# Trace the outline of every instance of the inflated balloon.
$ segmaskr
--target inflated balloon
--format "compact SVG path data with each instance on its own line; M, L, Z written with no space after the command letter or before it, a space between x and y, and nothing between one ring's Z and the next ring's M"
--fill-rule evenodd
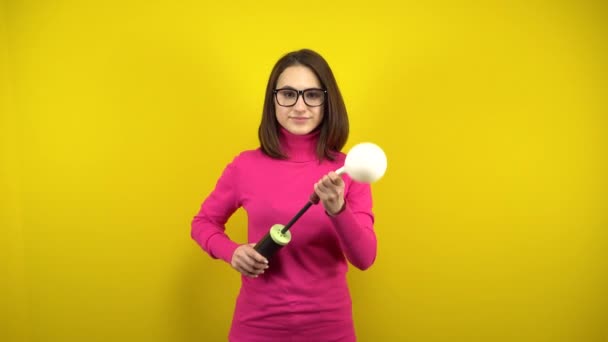
M387 161L385 153L378 145L369 142L358 144L351 148L346 157L344 166L336 171L337 174L347 173L353 180L364 183L371 183L380 179L385 173L387 166Z

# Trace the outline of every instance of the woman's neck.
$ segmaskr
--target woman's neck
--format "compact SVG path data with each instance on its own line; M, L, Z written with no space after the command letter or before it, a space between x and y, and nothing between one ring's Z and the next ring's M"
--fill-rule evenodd
M299 135L294 134L281 127L280 128L279 136L282 152L287 155L288 160L298 162L304 162L318 160L316 153L316 150L320 132L319 130L315 130L307 134Z

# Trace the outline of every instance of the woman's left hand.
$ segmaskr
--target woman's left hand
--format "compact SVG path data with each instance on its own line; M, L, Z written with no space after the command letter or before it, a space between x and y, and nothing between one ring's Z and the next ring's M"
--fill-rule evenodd
M345 184L341 177L333 171L326 175L314 185L314 189L328 214L334 215L340 212L345 204L344 195Z

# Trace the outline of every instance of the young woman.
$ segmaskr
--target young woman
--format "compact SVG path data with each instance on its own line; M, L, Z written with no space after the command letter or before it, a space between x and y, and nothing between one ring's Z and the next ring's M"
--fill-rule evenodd
M236 304L229 337L229 341L355 341L351 301L346 278L347 262L364 271L375 261L377 244L373 226L372 199L369 185L353 182L347 175L339 176L333 171L344 165L345 155L340 152L347 140L349 129L347 111L332 71L322 56L312 50L299 50L285 55L275 64L268 82L259 133L260 147L240 154L226 167L213 190L192 222L191 236L211 257L222 259L242 274L242 284ZM252 247L277 223L286 224L301 208L313 191L319 196L321 205L312 206L291 228L292 240L268 261ZM225 235L225 223L239 207L243 207L248 215L248 244L238 244Z

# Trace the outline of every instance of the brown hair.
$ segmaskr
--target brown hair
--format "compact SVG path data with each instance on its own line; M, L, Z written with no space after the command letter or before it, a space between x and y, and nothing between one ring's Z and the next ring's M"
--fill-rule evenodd
M308 48L288 53L278 60L271 73L267 85L261 122L259 127L258 134L262 151L270 157L278 159L287 159L286 155L282 152L279 139L279 131L280 127L275 114L274 91L279 77L286 68L296 65L300 65L310 68L315 74L323 87L327 92L327 98L324 105L324 117L316 130L320 130L319 140L317 144L316 153L319 160L326 158L330 160L335 160L335 153L341 151L347 141L349 130L349 122L345 105L334 76L328 64L322 56Z

